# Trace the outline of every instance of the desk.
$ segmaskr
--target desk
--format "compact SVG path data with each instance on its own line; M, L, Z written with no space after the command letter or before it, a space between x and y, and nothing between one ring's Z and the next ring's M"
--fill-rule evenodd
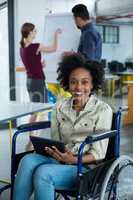
M121 72L117 72L113 74L120 76L121 77L121 81L122 85L125 81L133 81L133 70L131 69L126 69L128 70Z
M131 84L131 80L130 83L127 83L131 85L128 85L128 111L124 116L123 121L125 125L132 124L133 124L133 80Z
M128 111L124 116L124 123L125 125L129 124L133 124L133 70L130 69L129 71L129 69L123 72L117 72L116 74L120 76L121 78L121 85L124 85L123 84L128 86ZM122 86L121 86L121 90L122 90Z
M8 122L9 124L10 138L10 142L11 144L12 135L12 131L11 133L12 126L11 121L18 118L26 116L32 114L36 112L48 111L48 110L52 109L53 105L54 104L46 103L22 103L10 101L11 102L5 102L0 104L0 123L2 124Z
M53 105L54 104L48 103L26 103L28 102L21 103L13 101L9 101L11 102L6 102L2 103L1 101L0 108L0 123L5 123L9 121L13 121L11 120L15 119L28 115L35 113L33 112L38 112L47 111L51 109L52 109Z
M115 91L116 81L118 81L120 79L119 76L111 74L105 74L105 83L103 89L104 94L105 96L109 96L113 97L115 95Z
M21 103L13 101L9 101L11 102L1 102L0 107L0 122L1 124L9 122L10 134L10 145L11 143L12 138L11 127L11 122L12 120L32 114L36 112L48 111L52 109L53 108L53 104L47 103ZM0 182L4 183L8 183L7 181L1 180L0 181Z
M128 69L122 72L119 72L119 71L112 74L119 75L133 75L133 69Z

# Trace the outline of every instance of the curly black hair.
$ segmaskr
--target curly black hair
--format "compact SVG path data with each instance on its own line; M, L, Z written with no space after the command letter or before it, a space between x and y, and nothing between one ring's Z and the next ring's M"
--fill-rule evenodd
M92 92L97 90L100 89L104 81L104 68L99 62L95 61L87 60L81 55L77 53L73 53L71 54L62 56L61 63L60 61L59 66L57 70L58 78L57 76L57 81L58 81L60 85L65 91L69 91L69 78L72 71L78 68L83 68L89 71L92 77L93 85L93 87Z

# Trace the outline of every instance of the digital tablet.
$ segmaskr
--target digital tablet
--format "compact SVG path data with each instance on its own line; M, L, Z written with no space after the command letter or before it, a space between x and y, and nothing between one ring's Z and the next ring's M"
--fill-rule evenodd
M50 139L40 137L34 136L30 136L30 139L33 145L36 152L36 153L48 156L50 156L47 152L46 154L45 147L49 147L52 148L52 146L55 146L59 151L64 152L65 152L65 146L63 142Z

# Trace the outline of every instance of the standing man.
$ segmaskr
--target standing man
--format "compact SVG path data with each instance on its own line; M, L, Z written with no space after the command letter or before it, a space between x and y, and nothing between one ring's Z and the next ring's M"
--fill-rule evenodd
M93 60L100 61L101 60L102 50L102 41L101 37L99 33L95 28L90 19L89 13L86 6L83 4L76 4L72 9L72 11L76 26L77 26L77 28L81 29L81 35L78 50L78 52L85 56L85 58Z

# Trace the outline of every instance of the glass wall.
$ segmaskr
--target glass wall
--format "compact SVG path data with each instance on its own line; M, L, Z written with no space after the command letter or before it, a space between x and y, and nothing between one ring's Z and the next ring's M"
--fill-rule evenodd
M2 100L4 97L4 100L9 100L9 60L8 37L8 12L7 5L6 3L3 7L3 4L0 4L0 99L2 96Z

